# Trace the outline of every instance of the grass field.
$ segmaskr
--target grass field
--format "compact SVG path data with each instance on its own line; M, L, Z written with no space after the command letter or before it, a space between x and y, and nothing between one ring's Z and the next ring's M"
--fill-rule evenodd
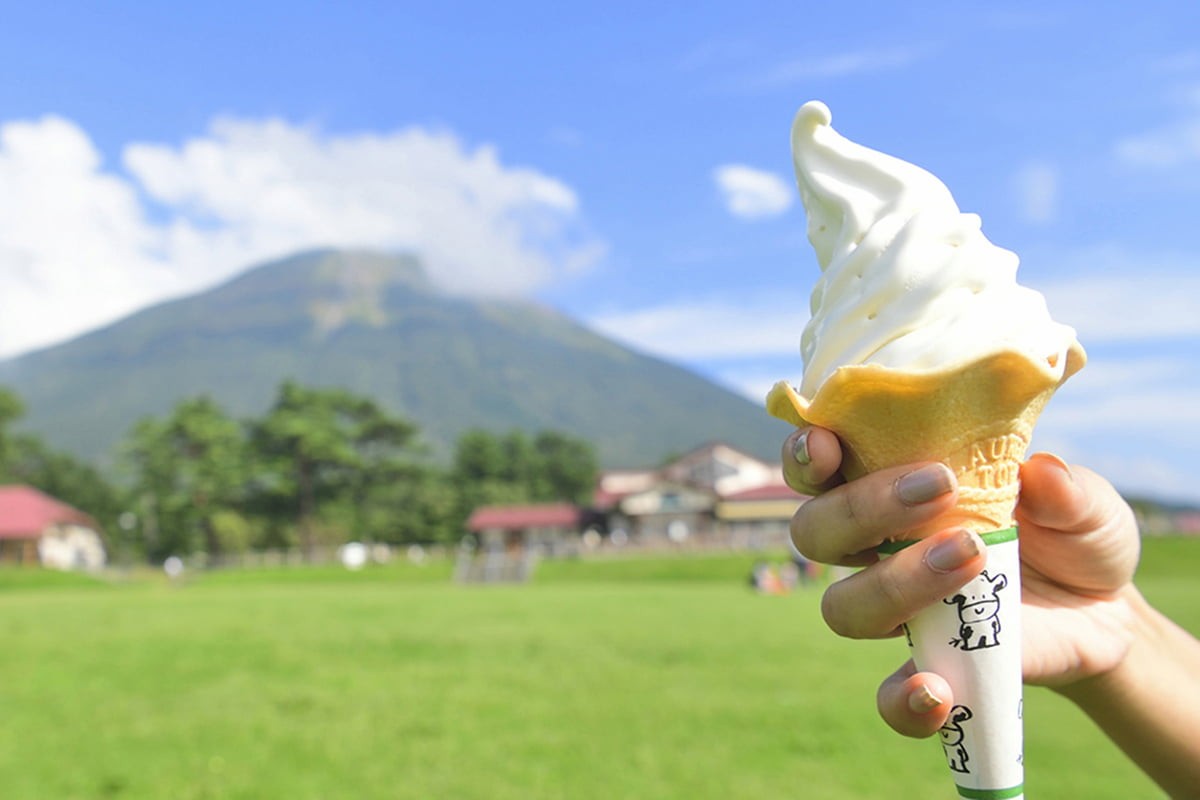
M534 584L521 587L460 587L449 584L449 565L385 567L353 574L331 568L213 573L176 587L150 576L116 585L38 573L0 572L0 798L87 798L488 798L953 798L939 744L896 738L876 717L872 700L876 683L905 656L900 642L846 642L825 631L818 614L818 589L782 597L757 597L744 587L749 557L544 563ZM1030 689L1026 701L1028 793L1031 798L1153 798L1162 796L1070 705L1044 690ZM1148 596L1192 631L1200 631L1200 541L1150 541L1140 579Z

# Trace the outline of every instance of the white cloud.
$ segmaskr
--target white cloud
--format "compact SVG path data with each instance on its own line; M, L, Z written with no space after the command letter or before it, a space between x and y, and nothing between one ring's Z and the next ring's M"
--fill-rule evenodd
M673 359L694 360L752 358L767 356L794 355L798 361L800 334L808 318L807 310L776 299L744 298L742 303L704 300L593 316L589 321L591 328L640 350Z
M11 122L0 126L0 188L0 357L64 339L158 299L204 287L253 262L312 246L356 246L418 251L436 281L451 291L510 295L526 293L567 272L583 270L600 256L604 246L581 229L578 199L570 187L535 170L503 164L493 146L467 147L449 132L411 128L384 134L331 135L283 121L216 120L207 134L180 145L135 142L124 149L125 175L106 168L86 133L71 121L51 116L35 122Z
M108 321L172 289L176 280L159 256L163 235L147 223L134 188L128 182L102 171L100 156L85 133L72 122L52 116L35 121L10 123L0 126L0 301L0 356L48 342L85 327Z
M1139 440L1140 447L1132 449L1122 447L1116 439L1124 428L1109 428L1071 434L1062 432L1055 416L1055 400L1039 422L1029 452L1049 451L1058 455L1070 463L1088 467L1108 480L1121 492L1176 501L1200 502L1200 485L1185 459L1162 454L1161 449L1147 446Z
M1200 389L1191 359L1124 360L1109 358L1093 360L1058 393L1040 419L1033 443L1034 449L1048 449L1073 462L1085 464L1105 476L1120 489L1160 497L1200 501L1200 487L1189 457L1200 447L1200 409L1193 400Z
M791 363L784 363L778 368L756 366L747 368L733 368L719 369L714 376L717 381L728 388L754 402L759 403L764 401L769 391L775 383L781 380L786 380L798 385L802 373L800 357L797 353Z
M1180 469L1178 461L1160 458L1147 454L1140 454L1134 457L1114 455L1102 452L1085 452L1080 461L1109 480L1117 489L1128 496L1138 496L1170 501L1200 503L1200 490L1194 473Z
M790 208L794 200L794 193L790 184L773 173L738 164L728 164L714 169L713 177L723 197L728 211L735 216L745 219L755 219L778 216Z
M1180 375L1189 375L1193 367L1193 360L1178 356L1164 355L1132 359L1108 355L1099 360L1093 359L1085 368L1070 380L1065 391L1068 397L1108 396L1133 387L1143 387L1151 385L1179 386L1181 391L1193 391L1193 387L1185 387L1180 379Z
M755 402L762 402L770 388L777 380L790 379L798 382L802 372L800 337L808 318L807 303L802 299L787 302L777 297L760 295L718 300L705 299L593 316L587 323L595 330L634 349L671 360L689 363L703 371L721 384Z
M1115 154L1119 160L1132 166L1167 168L1200 160L1200 120L1185 120L1178 123L1139 135L1124 138L1115 145Z
M1039 422L1033 448L1050 450L1097 470L1124 490L1200 501L1200 487L1186 455L1200 449L1200 370L1193 345L1200 336L1200 276L1186 272L1187 257L1176 253L1134 259L1118 247L1106 246L1061 253L1054 263L1081 277L1041 286L1054 317L1075 326L1092 356L1089 364L1060 390ZM775 380L798 380L802 371L798 340L808 317L803 299L774 297L764 292L702 299L595 316L590 321L594 328L637 349L689 364L759 404ZM1081 263L1092 269L1083 275Z
M1114 388L1104 393L1092 393L1077 402L1060 403L1055 419L1058 426L1079 431L1120 430L1128 435L1133 432L1152 433L1167 441L1186 435L1193 439L1200 437L1186 432L1200 431L1200 406L1195 401L1196 387L1192 385L1185 388L1159 383Z
M1086 436L1102 431L1120 432L1122 436L1150 437L1168 445L1190 439L1200 446L1200 405L1193 401L1200 388L1200 380L1193 355L1127 356L1105 350L1102 357L1094 358L1059 391L1045 414L1056 429Z
M1023 216L1029 221L1036 224L1045 224L1053 221L1057 217L1059 193L1059 172L1053 165L1042 162L1031 162L1020 168L1014 175L1014 186Z
M1148 259L1127 258L1119 260L1123 267L1118 274L1106 274L1104 256L1098 252L1092 273L1069 280L1060 280L1039 285L1054 318L1074 327L1084 343L1141 342L1156 340L1183 340L1200 337L1200 275L1179 270L1156 270Z
M587 244L573 230L579 203L571 188L532 169L503 166L494 147L465 148L452 134L413 128L391 133L332 136L277 120L247 121L224 119L214 123L208 135L177 148L161 145L131 145L124 156L127 167L154 199L178 210L175 234L212 239L211 222L216 219L221 245L255 254L278 253L314 245L349 245L412 249L422 254L434 280L450 290L474 293L522 294L546 283Z
M1118 162L1130 167L1158 169L1168 169L1200 161L1200 83L1187 78L1200 64L1200 51L1190 50L1164 56L1149 65L1153 71L1166 74L1168 80L1163 91L1164 100L1177 111L1177 119L1138 134L1122 137L1115 142L1111 151Z
M634 309L593 314L588 321L592 328L641 350L670 358L694 361L798 357L800 336L809 316L805 298L793 292L788 298L753 293L722 299L702 298ZM1128 266L1135 263L1110 248L1082 251L1070 257L1093 264L1096 274L1038 284L1054 318L1074 327L1084 345L1136 344L1153 341L1185 344L1200 334L1200 276L1168 268L1133 270ZM1163 357L1124 364L1120 373L1105 372L1114 386L1151 374L1159 378L1177 371L1181 364ZM1105 275L1117 263L1126 265L1120 275ZM1169 256L1159 263L1167 265L1174 260ZM1137 376L1127 372L1137 366ZM1088 375L1099 371L1089 367Z
M912 46L894 46L853 50L819 56L810 56L783 62L765 73L761 80L764 85L777 86L797 83L819 79L838 78L892 70L907 66L929 56L931 51L928 47Z

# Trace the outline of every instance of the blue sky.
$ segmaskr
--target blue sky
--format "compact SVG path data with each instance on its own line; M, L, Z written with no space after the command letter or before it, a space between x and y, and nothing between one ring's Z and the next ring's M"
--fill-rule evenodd
M1092 361L1054 400L1034 443L1095 467L1128 490L1200 501L1194 454L1200 450L1200 273L1193 243L1200 190L1200 5L1152 1L1136 3L737 3L713 10L682 3L73 3L0 5L0 357L67 338L157 300L213 285L251 263L320 243L417 250L448 291L534 297L638 348L673 359L757 399L774 379L800 377L798 343L817 270L793 187L788 137L792 114L809 98L827 102L840 133L928 168L946 182L964 210L981 214L988 238L1022 256L1021 281L1045 292L1055 317L1076 327Z

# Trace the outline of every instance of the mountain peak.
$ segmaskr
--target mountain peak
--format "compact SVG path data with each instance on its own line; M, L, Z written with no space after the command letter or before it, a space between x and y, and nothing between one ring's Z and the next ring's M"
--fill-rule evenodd
M324 248L311 250L252 266L230 280L203 294L231 309L239 309L266 319L282 308L287 308L291 314L300 313L308 320L311 333L320 340L352 324L379 329L389 322L389 296L397 292L417 296L437 294L418 258L412 255L369 250L348 250Z
M409 253L391 253L378 250L321 248L301 252L285 257L251 266L226 285L234 285L242 283L255 284L292 280L331 285L364 284L387 286L397 285L432 291L432 286L418 258Z
M771 453L787 432L755 404L680 367L632 351L589 330L557 312L526 303L472 300L443 293L434 287L414 256L364 251L316 250L257 265L219 287L143 310L101 330L6 363L3 378L30 408L25 427L44 436L50 444L86 458L105 459L141 416L166 414L180 399L206 393L236 416L254 416L268 409L281 380L341 388L376 399L382 406L413 420L436 452L445 455L463 430L559 430L594 441L606 465L646 465L715 437L754 454Z
M414 256L359 250L321 249L306 252L258 267L244 277L268 286L279 281L300 280L307 282L312 295L307 305L307 311L317 334L324 337L352 323L378 328L388 323L387 300L389 291L397 287L421 293L435 291L419 261Z

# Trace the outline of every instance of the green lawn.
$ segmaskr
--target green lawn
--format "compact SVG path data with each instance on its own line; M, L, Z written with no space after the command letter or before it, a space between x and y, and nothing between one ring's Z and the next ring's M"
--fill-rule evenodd
M487 798L953 798L939 744L896 737L875 716L873 696L877 681L905 657L902 643L842 641L822 628L817 589L784 597L756 597L744 587L747 557L719 557L673 561L657 559L544 563L533 586L461 588L448 583L449 565L385 567L353 574L331 569L262 570L200 576L179 587L148 576L119 585L0 572L0 798L87 798ZM1026 704L1028 789L1030 798L1150 799L1161 795L1071 707L1046 691L1028 690ZM1193 631L1200 631L1200 542L1149 542L1141 581L1148 596Z

